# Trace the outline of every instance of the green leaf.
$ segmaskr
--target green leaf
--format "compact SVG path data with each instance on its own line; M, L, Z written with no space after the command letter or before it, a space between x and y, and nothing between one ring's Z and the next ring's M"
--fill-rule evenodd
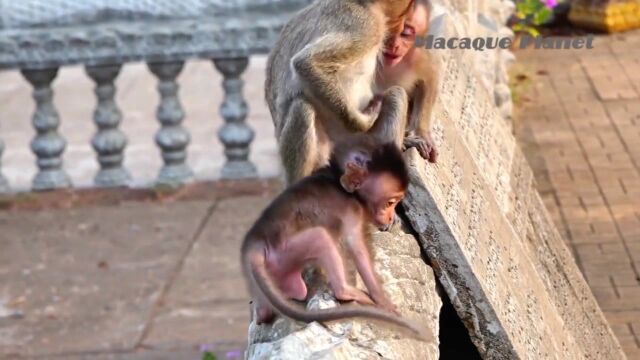
M527 31L531 36L536 37L540 36L540 33L536 28L532 27L527 27L526 31Z
M535 9L531 4L526 1L524 2L517 3L516 7L517 11L526 15L530 15L531 14L535 11Z
M532 36L536 37L540 35L539 31L535 28L531 26L525 24L519 23L512 25L512 30L515 32L525 32L531 35Z
M203 354L202 360L217 360L217 357L212 353L208 351L205 351Z
M544 8L535 13L533 19L533 24L536 25L541 25L548 21L552 14L552 10L545 7Z
M525 0L525 2L524 3L528 13L531 14L535 12L537 10L540 3L539 0Z

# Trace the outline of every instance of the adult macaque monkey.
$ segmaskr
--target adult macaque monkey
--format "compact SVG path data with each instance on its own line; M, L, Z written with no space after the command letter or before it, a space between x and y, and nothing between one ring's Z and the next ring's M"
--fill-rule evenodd
M435 144L430 135L430 130L432 111L438 88L438 69L429 51L415 46L416 36L425 37L429 27L429 17L431 6L430 0L416 0L415 5L406 18L403 30L399 34L389 37L385 42L381 62L376 81L379 89L384 90L394 86L401 86L409 94L409 121L408 128L409 132L404 140L404 148L416 147L421 156L431 162L436 162L438 154Z
M377 60L380 55L385 38L399 33L402 29L405 15L412 9L414 0L316 0L293 17L284 28L268 59L265 89L267 102L274 122L280 153L288 183L300 179L328 162L332 146L350 133L370 131L381 108L404 103L405 91L398 87L390 87L380 99L373 101ZM385 127L379 126L375 131L385 131L395 124L389 124ZM372 135L383 137L388 135L379 132ZM406 123L406 112L401 119Z
M416 338L426 338L424 330L398 315L396 308L387 298L375 272L368 245L369 238L366 226L372 223L382 229L393 223L396 205L403 199L409 181L408 171L400 150L395 143L379 144L368 135L359 135L348 144L336 146L329 164L294 184L277 197L261 215L246 236L241 250L244 269L255 303L258 324L271 321L274 315L273 309L286 316L304 322L329 321L353 317L363 317L388 322L409 330ZM309 311L289 300L306 300L307 288L300 272L309 263L318 265L326 272L330 287L338 300L378 306L362 306L348 305L335 308ZM343 248L353 258L356 267L368 290L368 294L347 283Z

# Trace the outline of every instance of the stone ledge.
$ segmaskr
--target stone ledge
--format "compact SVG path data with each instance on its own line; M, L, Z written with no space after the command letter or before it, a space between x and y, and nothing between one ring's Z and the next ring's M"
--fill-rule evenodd
M52 209L84 207L99 205L116 205L127 202L167 202L197 200L213 201L224 198L258 195L273 196L280 191L283 185L280 180L272 179L265 180L245 180L202 182L186 185L180 188L164 188L160 187L151 189L108 188L100 189L93 188L85 189L67 189L36 193L31 192L4 195L0 194L0 211L36 211Z
M216 17L232 17L239 13L256 11L276 13L290 11L308 3L310 0L252 0L246 1L210 0L184 0L180 1L166 0L87 0L83 1L71 0L0 0L0 6L3 10L0 16L0 29L15 29L65 27L122 21L138 22L143 21L170 21L180 19L192 19L197 18L204 22Z
M245 13L232 18L211 18L207 23L199 19L134 23L130 22L119 22L90 26L63 27L48 29L9 29L0 31L0 68L16 68L37 69L52 68L73 64L82 64L90 66L138 61L159 62L177 61L192 58L223 58L246 57L252 54L266 53L271 48L290 13L275 14L259 13Z

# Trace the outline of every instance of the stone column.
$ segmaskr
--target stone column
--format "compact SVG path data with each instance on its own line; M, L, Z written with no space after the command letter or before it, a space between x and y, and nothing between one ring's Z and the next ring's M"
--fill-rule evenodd
M38 191L69 187L72 183L62 168L63 161L61 156L66 147L66 141L57 131L60 122L58 114L52 101L53 93L51 83L57 75L58 68L39 70L22 70L22 74L34 88L33 97L36 102L36 109L31 122L38 133L31 143L31 147L37 158L38 172L33 181L32 189Z
M631 29L640 28L640 2L637 0L573 0L571 4L571 9L569 15L570 21L575 25L597 30L601 31L614 32L623 31Z
M178 62L156 63L148 63L149 70L159 79L158 90L161 96L156 115L162 126L156 135L155 139L162 152L164 164L159 173L157 183L161 185L174 186L179 186L193 179L193 172L186 163L187 154L186 149L190 141L190 135L181 125L184 117L184 113L178 97L178 86L176 78L183 68L185 62L179 61Z
M126 136L118 129L122 116L114 100L115 90L114 81L121 68L121 64L115 65L87 67L86 71L96 84L95 92L98 101L94 116L94 121L99 129L92 140L93 147L97 154L97 158L100 165L100 170L96 175L94 181L97 186L109 187L126 186L132 178L129 173L123 166L123 152L127 143Z
M249 59L245 57L230 59L213 59L216 69L224 75L223 85L225 96L219 112L226 122L219 131L219 139L224 144L227 161L222 170L222 178L228 179L257 177L256 167L249 160L249 147L254 138L254 132L245 122L248 112L248 107L242 95L243 81L240 77L247 67Z

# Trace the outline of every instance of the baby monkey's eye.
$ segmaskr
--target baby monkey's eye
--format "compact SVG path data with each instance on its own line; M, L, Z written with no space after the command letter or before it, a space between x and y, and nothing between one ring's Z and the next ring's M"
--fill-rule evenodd
M414 36L415 36L415 30L413 27L406 25L405 26L403 30L400 35L401 37L406 38L410 38Z
M396 203L396 201L394 200L389 200L387 203L387 207L391 207L395 205Z

